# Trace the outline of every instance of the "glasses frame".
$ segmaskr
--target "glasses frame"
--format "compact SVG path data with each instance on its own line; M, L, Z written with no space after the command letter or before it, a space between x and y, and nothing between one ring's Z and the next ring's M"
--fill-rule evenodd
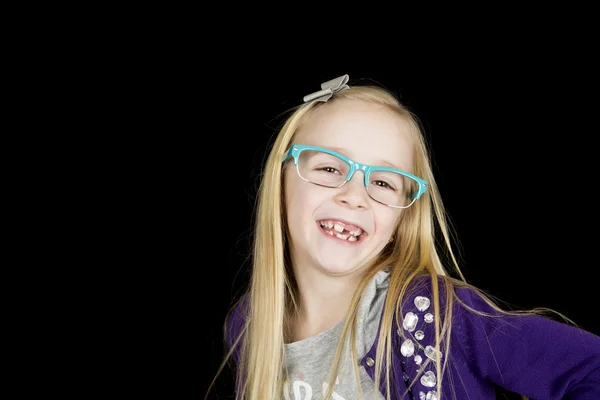
M329 149L320 147L306 145L294 144L288 150L282 160L282 165L291 158L293 158L298 176L305 181L319 186L331 188L339 188L351 180L355 172L361 170L364 174L364 183L365 189L370 198L379 203L394 208L399 208L404 209L409 207L425 193L427 189L428 183L424 180L412 174L402 170L388 167L378 166L373 166L359 163L339 153ZM349 166L349 170L344 182L337 186L328 186L319 184L308 180L303 177L298 169L298 163L300 154L306 150L310 150L323 152L334 156L344 161ZM418 185L417 191L411 194L411 203L406 206L397 206L384 203L372 197L368 190L369 180L370 174L376 171L381 171L394 172L416 181Z

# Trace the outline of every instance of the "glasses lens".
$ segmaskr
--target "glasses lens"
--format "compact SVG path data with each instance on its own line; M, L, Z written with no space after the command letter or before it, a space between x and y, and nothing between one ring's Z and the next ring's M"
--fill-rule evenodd
M339 187L344 183L349 171L349 167L346 162L335 156L323 152L311 150L305 150L300 153L298 163L298 171L301 177L309 182L328 187Z
M394 206L405 207L410 205L413 200L412 196L418 191L418 182L412 179L398 173L387 171L375 171L370 174L368 187L367 189L370 196L374 199L382 203Z

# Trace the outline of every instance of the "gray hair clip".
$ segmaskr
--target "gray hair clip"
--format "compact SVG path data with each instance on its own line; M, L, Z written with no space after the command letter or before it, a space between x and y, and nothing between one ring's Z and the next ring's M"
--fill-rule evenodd
M349 75L347 74L328 81L321 84L321 90L318 91L305 96L303 99L305 103L313 101L319 101L326 102L330 99L334 92L338 92L350 88L347 84L349 79Z

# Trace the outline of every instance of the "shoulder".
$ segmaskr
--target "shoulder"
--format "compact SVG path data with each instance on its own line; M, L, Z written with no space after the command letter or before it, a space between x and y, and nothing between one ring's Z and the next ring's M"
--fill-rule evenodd
M443 331L450 327L454 338L458 335L467 336L471 335L473 330L482 328L487 331L501 331L501 327L506 325L526 327L530 324L538 324L547 320L540 317L511 315L504 312L491 296L477 288L452 278L442 277L419 276L413 280L399 303L398 324L402 331L399 336L407 335L414 341L420 344L426 343L422 349L435 342L435 328L437 324Z
M468 285L452 278L439 276L434 279L427 275L422 275L415 278L410 284L401 302L403 314L410 312L426 315L426 311L433 314L434 306L433 302L436 297L439 302L440 312L443 312L449 301L451 301L453 312L464 312L468 310L492 314L497 314L490 297L483 292L474 287Z
M439 277L435 279L429 276L423 275L413 278L401 299L396 299L398 311L395 322L393 326L395 330L393 337L400 342L394 348L399 348L403 357L414 357L415 364L420 365L431 351L432 346L435 346L436 328L436 322L443 322L446 306L448 302L448 294L452 295L457 292L450 279ZM472 293L466 293L462 295L469 298ZM435 320L440 317L440 321Z
M486 316L498 316L498 311L474 288L462 285L454 279L439 276L435 280L428 276L419 276L411 282L399 304L400 310L397 316L398 320L393 324L395 331L393 336L397 341L395 348L399 350L401 360L405 361L410 359L415 369L413 374L425 360L435 361L437 357L435 353L436 341L436 325L440 327L441 342L440 349L444 347L444 332L451 328L454 336L468 331L470 326ZM491 323L501 323L500 319L490 318Z

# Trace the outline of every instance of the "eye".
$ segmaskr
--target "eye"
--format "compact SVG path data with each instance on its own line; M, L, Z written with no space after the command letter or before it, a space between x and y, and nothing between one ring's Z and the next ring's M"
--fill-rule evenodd
M341 174L341 172L337 169L334 167L328 166L323 167L317 168L317 170L322 171L329 173L336 174Z
M376 180L372 183L376 186L377 186L382 189L393 190L397 190L391 184L385 181L381 180Z

